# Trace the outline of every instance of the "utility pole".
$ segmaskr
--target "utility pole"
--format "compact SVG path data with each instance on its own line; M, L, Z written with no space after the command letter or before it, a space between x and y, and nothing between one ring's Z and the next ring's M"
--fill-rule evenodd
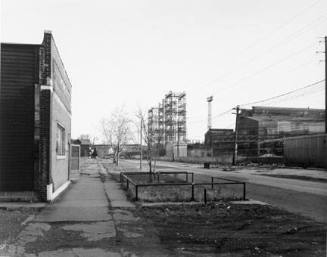
M327 133L327 36L325 36L325 64L325 133Z
M236 110L236 120L235 125L234 142L234 148L233 161L233 165L236 165L237 161L238 149L238 121L239 111L240 109L238 104L236 107L237 108L232 108Z
M177 114L177 158L181 157L180 156L179 148L180 146L179 147L180 142L179 137L180 136L179 133L179 125L180 127L179 121L179 117Z
M143 156L142 145L142 136L143 128L142 130L143 126L143 118L141 117L140 132L140 170L142 170L142 160Z

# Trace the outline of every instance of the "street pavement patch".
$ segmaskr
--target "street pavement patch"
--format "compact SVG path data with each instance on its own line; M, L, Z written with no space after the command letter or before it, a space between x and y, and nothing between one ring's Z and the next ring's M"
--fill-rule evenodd
M144 237L144 230L140 227L133 227L129 226L126 228L121 227L117 228L118 231L122 233L124 237L129 238L135 238ZM131 231L132 230L134 231Z
M44 232L48 231L51 227L51 226L45 223L30 223L18 236L18 244L23 246L28 243L36 241L38 237L40 237L44 235Z
M135 217L132 213L132 212L125 210L119 209L115 209L117 210L113 210L113 216L114 220L116 223L127 222L135 222L139 220L140 219L139 217Z
M80 223L76 224L63 226L62 229L66 230L75 231L80 231L84 233L80 234L89 241L96 241L107 238L111 238L116 236L116 232L115 227L113 221L108 221L104 222L97 222L89 224Z
M84 249L86 248L75 248L71 249L61 249L54 251L46 251L39 253L38 257L94 257L121 257L121 254L116 252L106 251L100 248Z
M50 208L45 210L39 215L35 219L36 221L43 222L55 222L84 221L84 222L91 221L89 222L96 221L103 221L110 220L113 218L107 213L109 208L100 206L95 208L81 207L72 207Z

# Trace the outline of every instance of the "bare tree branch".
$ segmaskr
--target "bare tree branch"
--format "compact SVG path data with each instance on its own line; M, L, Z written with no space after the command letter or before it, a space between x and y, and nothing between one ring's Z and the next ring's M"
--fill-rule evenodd
M109 119L102 118L101 122L102 134L105 139L106 143L110 146L113 151L114 155L114 161L118 166L119 160L120 153L124 150L125 146L131 138L130 120L127 114L123 108L117 108L111 115Z
M142 125L141 129L142 131L143 139L147 147L147 160L149 167L149 172L151 173L153 172L155 168L153 165L153 160L155 164L154 155L154 133L155 133L148 125L148 120L147 120L145 112L143 112L140 108L136 114L136 116L139 122L137 122L137 124L141 123Z

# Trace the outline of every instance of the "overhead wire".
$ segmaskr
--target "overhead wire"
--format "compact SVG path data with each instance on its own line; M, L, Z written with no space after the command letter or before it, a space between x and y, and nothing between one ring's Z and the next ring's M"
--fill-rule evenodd
M267 70L272 68L279 64L284 62L295 56L296 56L315 45L315 42L314 44L310 43L312 44L307 45L299 50L294 52L293 52L285 57L282 58L277 61L267 65L260 69L259 69L251 74L247 75L246 75L235 81L229 84L229 85L230 86L219 89L219 91L230 90L230 89L235 87L238 84L244 80L255 77L256 76L266 71ZM211 95L215 96L217 92L217 90Z
M315 22L308 25L307 23L304 27L297 31L293 33L288 36L284 37L283 38L282 40L266 49L265 48L265 53L269 53L277 47L283 45L281 43L287 40L286 44L288 44L300 36L302 34L298 32L301 32L306 31L306 30L316 24L315 23ZM259 58L263 56L262 52L261 54L256 55L251 58L246 60L244 63L245 64L246 63L247 65L254 62L255 61ZM218 78L213 80L204 85L207 86L208 86L211 84L220 80L221 80L221 77ZM327 20L327 13L326 16L322 16L317 19L317 20L321 20L322 18ZM231 72L226 73L224 77L235 72L234 70L229 71ZM287 39L291 38L291 40L289 40Z
M309 60L305 62L298 65L290 70L289 71L297 70L297 69L307 66L309 64L311 64L315 62L316 61L311 58L309 59L307 59ZM205 118L200 118L200 116L195 116L191 117L189 116L187 117L188 119L193 118L197 118L193 121L188 122L190 123L197 123L205 121ZM215 116L218 116L219 117L224 115L230 112L231 110L232 112L232 108L231 108L227 110L214 116L212 117L214 118L218 118Z
M300 49L300 50L292 53L284 58L281 59L276 62L273 63L268 65L263 68L258 70L252 74L248 75L247 75L236 81L231 84L231 85L235 87L238 83L244 80L255 76L291 58L301 53L312 46L312 44L310 44L310 45ZM277 28L273 33L273 34L289 24L299 16L305 11L312 8L313 7L318 4L321 0L317 0L309 6L303 9L295 15L290 18L287 22L278 27ZM308 24L304 27L288 36L289 37L293 36L304 31L308 29L307 27L310 27L316 23L314 22L313 22L308 25ZM220 117L229 113L234 109L232 108L227 110L212 117L214 119ZM269 48L271 50L275 48L282 42L285 41L285 38L277 43ZM258 44L258 39L255 43L250 46L244 49L242 52L252 48L253 47ZM205 84L206 85L216 81L220 78L223 76L221 76ZM204 121L206 119L202 119L200 120L189 122L190 123L196 123ZM271 100L280 97L285 94L281 94L283 95L273 97ZM268 101L270 98L260 101L256 101L255 103L257 102ZM262 55L258 55L258 56L250 59L254 60L258 58L256 57L260 57ZM327 18L323 16L322 16L315 21L322 19L320 18ZM234 87L223 88L222 90L233 88ZM287 92L286 95L293 93L291 92ZM298 66L302 68L303 65ZM266 38L260 38L262 39L260 40L264 39ZM296 91L297 91L301 89L297 89ZM271 35L270 33L269 38ZM226 75L226 72L225 74L222 75ZM322 82L321 80L320 83Z
M267 36L263 36L261 39L257 40L252 44L246 48L245 47L245 51L250 49L257 45L259 42L263 41L267 38L271 37L272 34L274 34L290 24L298 17L302 15L305 12L317 5L321 0L317 0L310 5L304 8L290 18L287 22L283 23L280 25L275 29Z
M325 81L325 79L323 79L310 84L309 84L299 88L294 89L285 93L280 94L275 96L251 102L238 105L241 106L239 107L253 105L263 103L284 97L295 93L309 88L315 87L319 85ZM212 116L212 119L215 119L225 115L231 112L235 108L230 108L216 115ZM190 123L197 123L202 122L206 120L204 117L203 119L195 121L187 122ZM299 97L307 95L305 94L303 94Z
M321 87L316 89L316 90L308 92L305 92L301 94L293 96L289 95L291 96L284 98L280 100L279 98L278 103L289 101L303 97L306 97L311 96L315 94L320 93L325 90L324 86ZM275 105L277 103L273 101L274 102L270 103L266 104L269 106Z
M232 108L229 109L218 114L213 116L212 118L214 119L225 115L229 113L234 109ZM205 121L205 118L203 118L201 119L189 122L190 123L197 123Z
M239 106L244 106L257 104L266 102L275 99L288 95L292 94L301 90L316 86L325 81L325 79L323 79L316 82L310 84L303 87L292 90L282 94L271 97L265 99L252 102L248 103L242 104Z
M307 7L306 7L296 14L290 18L287 22L282 24L276 28L276 29L271 32L270 32L268 36L265 36L258 40L259 39L256 40L247 47L246 47L239 52L242 53L243 53L247 51L257 45L262 41L263 41L267 38L269 38L277 32L283 28L287 26L294 20L304 12L318 4L321 0L318 0L316 1ZM204 84L203 85L203 86L207 86L219 80L227 75L228 75L234 72L233 71L229 72L225 72L225 73L210 81ZM256 59L256 56L255 58L251 58L250 61L251 63L251 59ZM319 18L317 19L323 18L323 16L322 16ZM304 26L306 27L309 25L307 24ZM247 63L249 62L248 60ZM233 69L235 68L234 66Z

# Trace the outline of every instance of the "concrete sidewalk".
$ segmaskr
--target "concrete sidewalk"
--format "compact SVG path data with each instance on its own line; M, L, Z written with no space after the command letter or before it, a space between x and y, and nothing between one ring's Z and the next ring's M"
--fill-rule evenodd
M51 204L46 208L37 216L36 221L41 222L75 221L97 221L110 220L111 218L108 212L108 202L104 192L102 183L99 178L99 174L89 174L88 176L81 176L78 182L65 192L61 199L58 200Z
M74 257L101 256L117 257L128 256L132 257L143 256L171 256L166 250L161 248L159 239L150 224L136 215L135 205L127 200L124 192L120 187L119 183L113 180L97 160L85 159L83 163L79 180L72 184L60 198L40 212L33 220L29 221L24 229L13 242L0 249L0 256L27 256L31 257L62 256Z
M109 173L99 161L98 163L100 174L103 176L104 180L104 189L108 198L110 206L110 207L115 208L135 208L135 205L129 201L127 199L125 192L121 189L120 184L120 183L114 180L110 177L110 171Z

